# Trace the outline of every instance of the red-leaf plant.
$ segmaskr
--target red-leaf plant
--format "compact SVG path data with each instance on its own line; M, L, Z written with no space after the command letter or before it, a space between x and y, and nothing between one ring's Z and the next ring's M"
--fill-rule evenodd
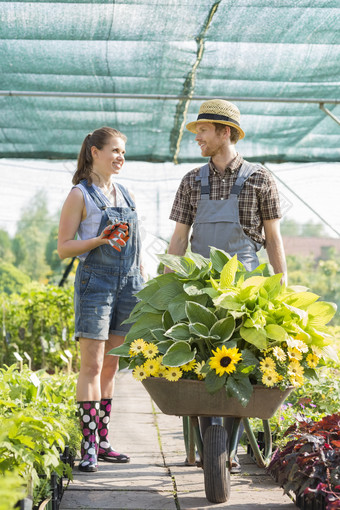
M268 469L287 494L293 492L297 498L304 497L311 500L318 494L324 496L326 503L326 510L333 510L340 509L340 413L327 416L317 422L307 421L296 423L288 428L284 435L290 438L284 449L275 451Z

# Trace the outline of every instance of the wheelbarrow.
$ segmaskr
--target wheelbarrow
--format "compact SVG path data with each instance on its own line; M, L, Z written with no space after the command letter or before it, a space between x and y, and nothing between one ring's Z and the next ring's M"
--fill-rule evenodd
M269 462L272 452L272 440L269 420L292 391L292 387L282 391L278 388L268 388L258 385L254 385L252 395L246 407L243 407L237 399L228 397L224 388L213 394L207 392L204 381L187 380L183 379L175 382L171 382L163 378L156 378L148 377L142 381L144 386L160 410L165 414L183 416L183 432L188 464L195 464L197 451L200 458L199 464L203 467L206 498L212 503L221 503L228 500L230 493L230 471L237 449L239 430L242 421L257 463L261 467L265 467ZM263 423L265 443L265 450L263 455L259 448L249 421L251 417L262 419ZM199 417L211 417L210 424L202 437L199 422ZM224 417L234 417L234 424L229 438L224 425Z

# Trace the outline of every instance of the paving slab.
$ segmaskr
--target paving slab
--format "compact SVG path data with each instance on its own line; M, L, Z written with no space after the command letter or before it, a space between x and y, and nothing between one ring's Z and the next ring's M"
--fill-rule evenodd
M82 473L75 467L73 474L74 480L65 492L59 510L93 509L132 510L204 510L224 508L230 510L293 510L297 508L288 496L283 495L283 491L263 469L259 468L240 446L239 453L242 469L241 474L231 475L231 493L228 502L220 504L212 504L205 498L203 469L193 466L186 466L181 417L164 415L152 401L142 384L134 380L129 371L121 371L117 377L109 437L111 442L116 449L131 456L131 462L126 464L99 463L99 472L90 474Z

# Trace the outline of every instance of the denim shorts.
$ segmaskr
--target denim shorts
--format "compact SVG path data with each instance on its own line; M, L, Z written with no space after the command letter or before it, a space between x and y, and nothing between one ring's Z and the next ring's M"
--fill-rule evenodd
M139 299L134 294L143 288L144 281L138 268L124 275L111 268L85 265L79 263L77 270L74 287L75 333L75 338L88 338L98 340L107 340L110 334L125 336L132 325L121 323L127 319Z

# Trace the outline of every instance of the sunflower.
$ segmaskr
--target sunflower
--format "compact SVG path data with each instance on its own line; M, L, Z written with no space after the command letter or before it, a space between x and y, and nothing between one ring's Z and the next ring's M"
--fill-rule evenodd
M271 358L267 356L260 362L260 370L263 372L269 372L275 370L276 366L275 361Z
M159 370L160 366L159 362L156 361L152 359L148 359L144 364L143 366L146 374L148 375L146 376L153 376L157 374Z
M136 366L132 373L133 377L138 380L141 381L145 379L146 379L147 375L143 366Z
M282 348L277 346L273 348L273 354L274 356L277 360L282 362L286 360L286 354Z
M146 344L143 349L143 354L144 354L146 358L150 359L154 358L159 351L157 346L155 344L151 343L146 343Z
M205 364L205 361L201 361L203 362L198 362L194 370L194 371L197 375L199 380L201 380L205 378L206 377L206 373L202 373L202 370Z
M165 378L170 381L176 381L180 379L183 373L181 369L178 367L166 367L166 369Z
M142 339L136 339L130 344L129 355L132 356L136 356L140 353L142 353L146 345L146 342Z
M216 351L212 351L214 356L209 359L211 369L212 368L216 370L217 375L221 376L225 373L230 374L236 370L236 365L240 360L243 357L237 348L227 348L224 344L221 348L217 347Z
M315 354L313 353L311 353L307 355L306 359L307 363L310 368L316 368L319 362L319 357Z
M195 359L185 364L180 367L184 372L188 372L194 369L195 368L197 363Z
M304 370L303 368L298 361L292 360L288 366L288 375L294 378L303 376Z
M277 383L279 379L278 380L278 375L276 371L275 370L271 370L264 373L262 377L262 382L265 386L270 387Z

